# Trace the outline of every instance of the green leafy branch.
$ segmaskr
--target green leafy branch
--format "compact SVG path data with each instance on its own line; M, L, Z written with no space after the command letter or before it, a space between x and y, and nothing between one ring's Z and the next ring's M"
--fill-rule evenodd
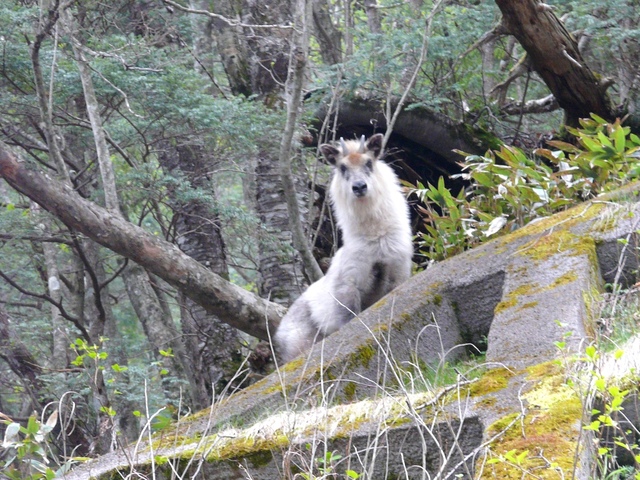
M622 125L620 120L610 124L595 114L591 119L582 119L580 129L568 128L568 132L576 137L576 145L560 141L547 142L558 150L540 148L534 151L535 156L531 158L518 148L504 145L497 151L489 151L483 156L460 153L465 156L461 173L453 176L468 182L469 187L455 195L445 186L444 179L440 178L437 186L419 184L409 192L424 203L419 208L424 220L424 231L420 236L419 243L421 252L429 261L440 260L461 252L500 232L512 231L525 225L538 218L549 216L599 194L619 187L640 176L640 138Z

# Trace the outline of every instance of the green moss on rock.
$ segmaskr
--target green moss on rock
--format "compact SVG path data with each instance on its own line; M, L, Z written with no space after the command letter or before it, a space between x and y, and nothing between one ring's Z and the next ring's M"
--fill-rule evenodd
M538 380L536 386L522 396L525 402L526 414L520 419L521 413L512 413L493 423L488 430L488 436L498 436L497 440L491 444L492 454L498 461L485 466L481 479L499 478L504 479L536 478L543 479L571 478L579 442L580 428L583 412L583 407L580 399L574 390L564 383L564 376L561 369L556 362L547 362L528 369L530 379ZM522 457L520 463L516 465L506 459L509 454ZM527 472L535 472L535 475L523 475Z
M350 355L347 362L349 370L357 367L361 367L368 368L370 363L372 359L376 356L377 350L374 346L368 343L358 347L355 352Z
M344 387L343 391L346 400L351 401L355 398L356 388L357 390L357 386L354 382L348 381Z
M508 387L509 379L514 376L514 372L505 368L497 368L486 372L479 380L471 384L469 388L470 394L473 396L479 396L498 391Z

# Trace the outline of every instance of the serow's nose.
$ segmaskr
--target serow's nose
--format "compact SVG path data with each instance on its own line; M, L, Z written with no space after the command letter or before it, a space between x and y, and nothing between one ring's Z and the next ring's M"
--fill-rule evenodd
M367 191L367 184L363 181L357 181L352 184L352 190L356 197L361 197L365 195Z

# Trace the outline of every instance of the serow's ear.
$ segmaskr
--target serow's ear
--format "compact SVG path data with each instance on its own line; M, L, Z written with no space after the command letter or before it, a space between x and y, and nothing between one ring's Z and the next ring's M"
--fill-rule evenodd
M383 135L379 133L369 138L366 144L367 150L372 152L376 158L380 155L382 149L382 145Z
M322 144L319 148L321 152L327 161L332 165L336 164L341 154L340 150L333 146L329 144Z

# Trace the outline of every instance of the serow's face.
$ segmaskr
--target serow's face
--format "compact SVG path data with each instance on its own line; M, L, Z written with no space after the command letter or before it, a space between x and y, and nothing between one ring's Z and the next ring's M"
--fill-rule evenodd
M327 144L321 145L320 149L327 160L336 170L335 174L337 179L343 183L344 190L350 191L357 199L364 198L372 192L372 177L375 173L376 163L381 151L382 134L375 134L367 142L363 136L359 141L355 140L345 141L340 138L340 148Z
M354 196L358 198L365 197L368 192L368 182L373 172L375 159L371 158L366 154L356 153L351 153L341 159L337 164L337 170L336 174L341 176L341 180L349 185Z

